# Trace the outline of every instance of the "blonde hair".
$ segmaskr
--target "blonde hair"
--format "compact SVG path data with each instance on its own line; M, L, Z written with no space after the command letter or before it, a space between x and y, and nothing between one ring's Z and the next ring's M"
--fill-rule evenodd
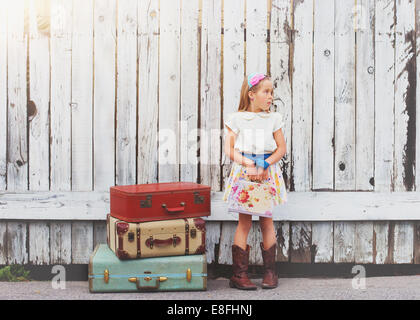
M258 84L250 88L249 89L248 81L248 77L245 77L243 81L241 89L239 106L238 107L238 111L247 111L250 105L250 99L248 93L249 91L256 92L257 92L260 87L262 82L265 80L271 80L270 76L266 75Z

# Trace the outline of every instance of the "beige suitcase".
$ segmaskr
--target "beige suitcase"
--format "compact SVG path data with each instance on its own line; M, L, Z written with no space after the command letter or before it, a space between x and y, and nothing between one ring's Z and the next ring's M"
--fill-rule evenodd
M112 214L107 214L107 241L110 248L120 260L151 257L184 255L205 254L205 221L201 218L188 218L136 223L128 222L119 219L112 216Z

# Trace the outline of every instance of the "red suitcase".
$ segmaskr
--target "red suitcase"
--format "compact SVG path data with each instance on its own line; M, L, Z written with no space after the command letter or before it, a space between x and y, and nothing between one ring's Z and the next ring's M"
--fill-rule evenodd
M129 222L140 222L175 219L201 217L210 215L210 197L211 187L190 182L172 182L166 183L145 184L122 186L115 186L110 188L110 214L114 217Z

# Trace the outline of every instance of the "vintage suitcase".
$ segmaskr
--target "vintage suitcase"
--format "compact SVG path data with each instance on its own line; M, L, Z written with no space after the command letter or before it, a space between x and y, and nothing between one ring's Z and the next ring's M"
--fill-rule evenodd
M114 217L108 213L107 218L107 241L109 246L115 253L119 259L133 259L162 256L188 255L205 253L205 241L206 237L205 228L205 221L200 218L188 218L159 221L136 223L130 223Z
M119 260L109 247L105 244L98 244L90 258L88 279L90 292L122 292L145 291L176 291L207 290L207 266L205 254L201 255L196 255L165 257L160 257L130 260Z
M203 185L190 182L171 182L165 183L146 184L122 186L114 186L110 188L110 211L113 217L129 222L140 222L164 220L210 216L210 186Z

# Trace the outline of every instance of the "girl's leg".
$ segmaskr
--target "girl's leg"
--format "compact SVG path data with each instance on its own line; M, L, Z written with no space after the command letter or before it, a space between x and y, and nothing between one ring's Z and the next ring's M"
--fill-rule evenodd
M262 217L259 218L260 222L260 226L262 234L264 248L267 249L271 247L272 245L276 244L276 238L273 221L272 218Z
M244 250L246 250L247 246L247 241L248 235L252 225L252 217L251 215L243 214L239 214L239 219L234 238L234 245L238 246Z

